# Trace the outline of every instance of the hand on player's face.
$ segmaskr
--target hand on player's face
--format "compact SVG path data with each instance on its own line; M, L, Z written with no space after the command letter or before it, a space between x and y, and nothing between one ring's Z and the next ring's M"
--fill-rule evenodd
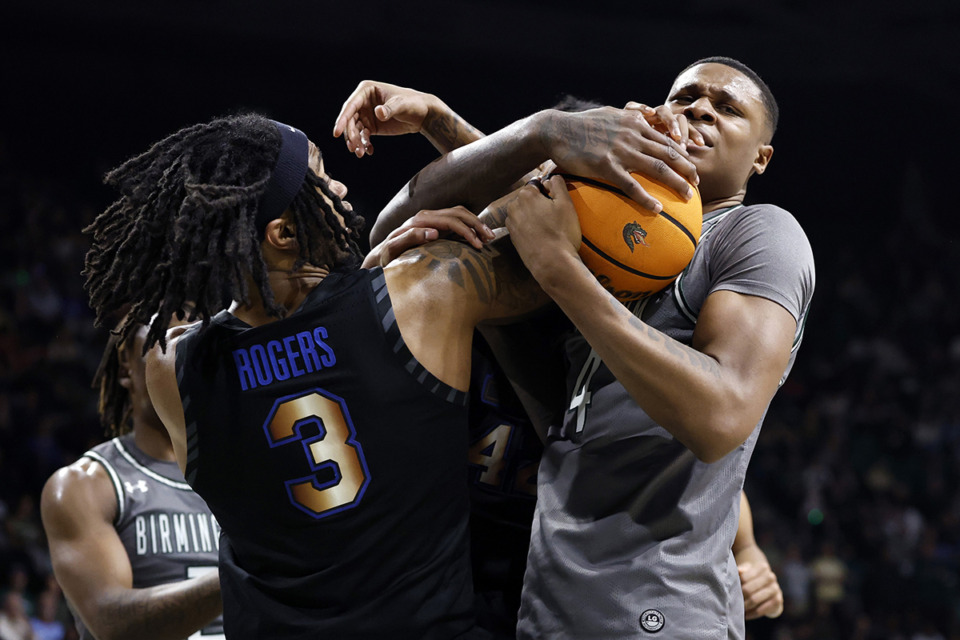
M674 113L668 105L661 105L657 107L652 107L642 103L632 101L627 103L624 109L639 111L647 121L657 130L668 135L676 142L688 150L691 145L704 146L705 142L702 134L690 125L686 117L681 113Z
M629 173L634 172L649 176L687 198L694 197L690 185L698 182L696 168L690 160L686 149L650 124L639 110L622 110L605 107L576 113L556 113L552 131L546 136L549 154L563 172L598 179L618 187L641 206L657 213L662 210L662 204L646 192Z

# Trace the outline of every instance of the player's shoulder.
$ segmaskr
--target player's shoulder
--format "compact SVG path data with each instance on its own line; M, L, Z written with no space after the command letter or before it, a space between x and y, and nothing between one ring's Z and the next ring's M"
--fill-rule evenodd
M202 328L202 322L198 321L169 328L166 333L164 347L157 343L146 352L145 359L148 369L155 372L168 369L172 371L176 364L176 354L178 346L182 342Z
M772 247L790 244L808 246L809 240L799 220L789 211L777 205L765 203L736 206L721 214L716 223L716 233L720 236L726 236L727 240L752 244L760 241Z
M41 494L41 513L46 526L48 521L81 515L95 517L99 515L111 521L116 510L117 498L110 475L104 465L93 457L85 455L72 463L59 469L48 478Z
M792 213L783 207L769 203L755 203L732 208L727 217L728 223L734 224L746 222L773 227L793 227L802 232L801 224Z
M390 294L395 301L398 296L414 296L423 304L441 299L455 301L460 294L467 294L482 282L492 282L492 265L488 256L468 245L453 240L439 239L408 250L384 267L383 271Z
M385 273L414 274L420 277L434 274L439 278L443 278L444 274L437 267L461 263L465 261L476 260L482 256L482 252L465 243L449 239L438 239L410 249L406 251L383 268Z

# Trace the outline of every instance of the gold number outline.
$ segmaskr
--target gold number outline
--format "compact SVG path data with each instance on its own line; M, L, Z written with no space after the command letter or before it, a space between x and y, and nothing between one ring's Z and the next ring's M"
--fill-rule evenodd
M475 482L480 485L484 485L492 490L513 495L517 494L536 498L536 478L539 468L539 459L517 466L513 470L513 479L508 484L506 475L511 461L518 452L511 450L511 444L514 437L519 437L520 426L507 420L489 428L478 438L471 442L468 451L468 465L474 467L479 472ZM484 453L487 449L491 450L489 454Z
M264 422L263 428L270 447L274 448L299 441L313 473L307 476L286 480L285 484L289 500L294 507L316 519L327 517L355 507L360 503L371 479L366 460L348 409L343 399L320 388L315 388L277 399ZM346 460L327 457L318 459L316 451L329 448L326 444L332 444L333 448L345 447L352 452ZM342 471L343 462L354 471L348 475L356 490L348 493L350 499L344 499L341 491L337 491L344 479ZM316 473L325 469L332 470L334 477L325 483L318 482ZM315 424L319 432L316 436L304 437L300 429L309 424ZM318 509L310 506L309 502L320 502L327 505ZM335 497L332 501L326 497L332 492L340 493L342 497ZM304 498L318 498L322 495L322 500L309 500ZM300 409L304 404L309 405L306 411ZM324 410L336 407L335 413ZM312 402L314 396L320 398Z

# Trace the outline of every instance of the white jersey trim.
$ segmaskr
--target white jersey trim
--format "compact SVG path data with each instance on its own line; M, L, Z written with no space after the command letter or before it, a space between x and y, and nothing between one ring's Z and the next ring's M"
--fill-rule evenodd
M687 272L686 268L674 282L673 291L675 301L680 312L691 322L696 323L698 316L687 304L682 292L682 282ZM732 212L744 206L742 205L735 205L708 221L708 227L702 232L697 246L699 247L702 243L715 228L719 222Z
M114 524L121 522L125 514L125 495L122 483L118 474L111 464L100 454L93 451L87 451L84 456L97 462L107 471L108 475L113 483L118 505L117 510L117 515L114 520Z
M173 488L188 491L192 491L190 485L185 482L179 482L166 477L148 468L139 462L123 445L118 438L112 441L114 446L123 457L134 467L146 475L159 482Z

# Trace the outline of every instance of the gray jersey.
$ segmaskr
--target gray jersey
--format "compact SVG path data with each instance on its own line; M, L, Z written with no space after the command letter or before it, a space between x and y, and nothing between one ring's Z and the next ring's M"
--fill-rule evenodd
M134 588L142 588L180 581L217 569L220 528L206 504L186 483L176 463L153 459L136 447L132 433L100 444L83 455L101 464L109 475L117 497L117 512L114 525L130 559ZM211 640L223 639L222 622L219 618L216 622L189 637L198 639ZM76 618L82 640L92 639L91 635Z
M518 628L519 638L641 638L658 633L658 637L706 640L744 637L742 592L731 547L738 525L739 495L760 427L758 423L745 443L716 463L704 464L636 404L578 333L568 341L570 405L562 427L551 428L539 470L538 495ZM789 213L772 205L737 206L705 215L701 240L689 267L671 288L631 307L645 322L685 344L690 344L698 314L708 294L723 289L767 298L783 306L798 320L794 346L783 379L791 369L814 288L813 254L801 227Z

